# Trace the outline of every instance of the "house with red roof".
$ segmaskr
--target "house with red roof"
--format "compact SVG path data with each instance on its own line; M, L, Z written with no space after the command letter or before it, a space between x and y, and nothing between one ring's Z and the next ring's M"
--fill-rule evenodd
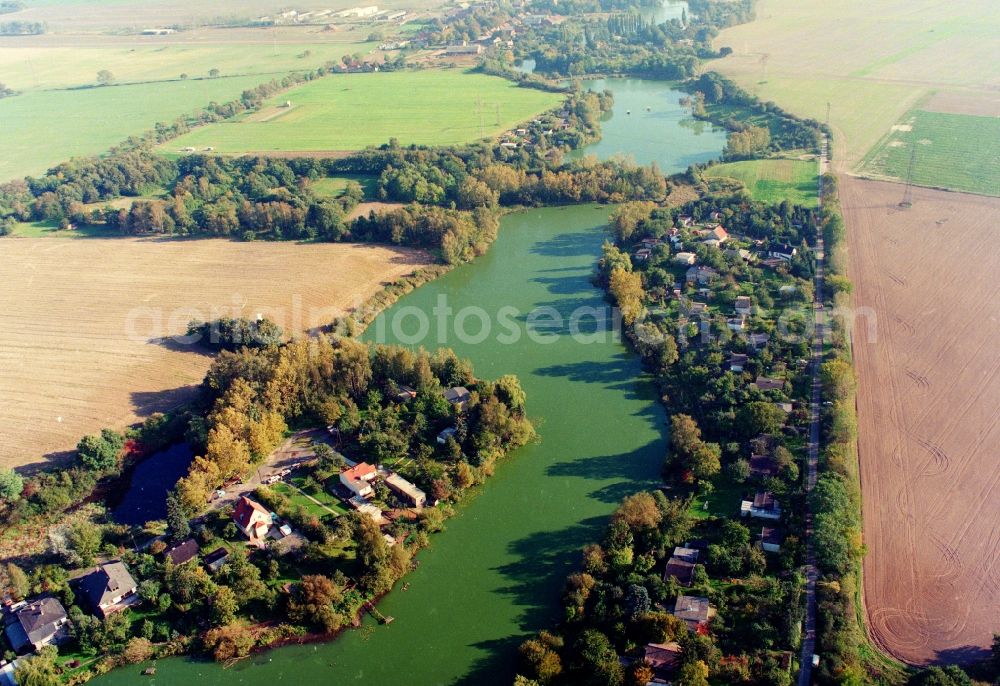
M270 511L262 505L243 495L238 501L234 510L233 519L242 532L249 538L252 543L258 543L265 539L273 523Z
M371 482L377 477L377 471L375 467L365 462L361 462L352 467L341 472L340 476L340 480L343 485L356 495L362 497L370 496L373 492Z

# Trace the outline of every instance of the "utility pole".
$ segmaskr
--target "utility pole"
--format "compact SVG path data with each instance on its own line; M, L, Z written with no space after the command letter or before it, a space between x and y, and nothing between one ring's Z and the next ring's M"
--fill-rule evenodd
M911 154L907 172L906 183L904 190L903 199L899 202L899 207L905 209L912 207L913 201L913 175L915 167L917 148L915 143L912 143Z

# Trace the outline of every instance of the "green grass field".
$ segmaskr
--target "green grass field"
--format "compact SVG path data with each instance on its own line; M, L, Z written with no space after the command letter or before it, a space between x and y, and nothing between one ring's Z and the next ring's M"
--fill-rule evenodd
M812 207L817 206L817 187L818 165L814 160L765 159L745 161L714 165L705 171L705 176L733 178L743 183L755 200L771 203L779 203L784 200L797 204Z
M394 136L401 144L438 145L459 144L494 135L562 102L561 95L519 87L501 78L455 70L336 75L310 82L273 98L259 112L195 130L162 146L163 152L175 152L187 146L198 148L214 147L217 152L232 153L282 151L348 151L385 143ZM287 100L293 104L290 108L281 107Z
M903 180L907 178L911 160L913 159L912 182L918 185L930 186L1000 197L1000 118L943 113L914 110L909 113L881 142L865 159L861 169L862 173L876 177Z
M0 100L0 182L28 174L36 175L71 157L101 153L132 135L148 130L157 122L171 120L183 114L197 110L212 101L224 101L236 98L244 90L258 85L263 79L258 76L194 80L77 90L32 91Z
M346 189L349 182L353 181L361 185L366 199L374 199L377 190L378 180L377 176L357 175L343 175L341 176L320 178L311 182L310 187L318 196L332 198L340 197Z

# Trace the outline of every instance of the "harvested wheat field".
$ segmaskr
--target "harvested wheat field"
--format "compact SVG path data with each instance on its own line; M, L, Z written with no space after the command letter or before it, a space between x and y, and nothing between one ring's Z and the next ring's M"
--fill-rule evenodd
M0 466L23 466L60 458L75 445L80 436L107 426L121 428L150 413L164 410L190 397L211 362L209 357L168 337L184 332L189 319L266 314L289 332L301 332L323 325L375 293L382 284L429 262L425 253L406 249L346 244L241 243L222 240L178 240L74 238L4 238L0 278L5 287L4 304L0 318Z
M903 186L842 178L841 197L847 221L856 307L873 309L876 319L873 332L862 315L855 318L853 341L859 377L858 408L865 536L864 591L870 631L876 643L897 658L915 664L943 661L964 663L984 655L998 626L1000 595L1000 417L1000 253L996 248L1000 230L996 223L1000 200L926 189L914 189L911 209L899 209Z

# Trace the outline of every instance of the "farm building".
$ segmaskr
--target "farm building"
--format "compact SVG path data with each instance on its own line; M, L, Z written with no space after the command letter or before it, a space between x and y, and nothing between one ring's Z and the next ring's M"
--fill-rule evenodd
M371 495L373 491L371 483L377 476L377 471L375 467L369 464L363 462L341 472L340 477L340 482L357 496L364 497Z
M100 566L93 572L79 579L79 588L80 594L99 617L104 617L121 610L139 601L140 597L136 594L137 584L123 563L119 561L114 561Z
M337 16L344 17L354 17L359 18L372 17L380 13L377 5L367 6L350 8L337 13Z
M385 480L387 486L412 504L415 508L419 509L423 507L426 501L426 494L416 486L398 474L392 472Z
M5 633L11 646L18 655L39 650L45 646L58 642L66 632L64 628L69 620L66 611L58 599L46 597L13 606L4 616Z

